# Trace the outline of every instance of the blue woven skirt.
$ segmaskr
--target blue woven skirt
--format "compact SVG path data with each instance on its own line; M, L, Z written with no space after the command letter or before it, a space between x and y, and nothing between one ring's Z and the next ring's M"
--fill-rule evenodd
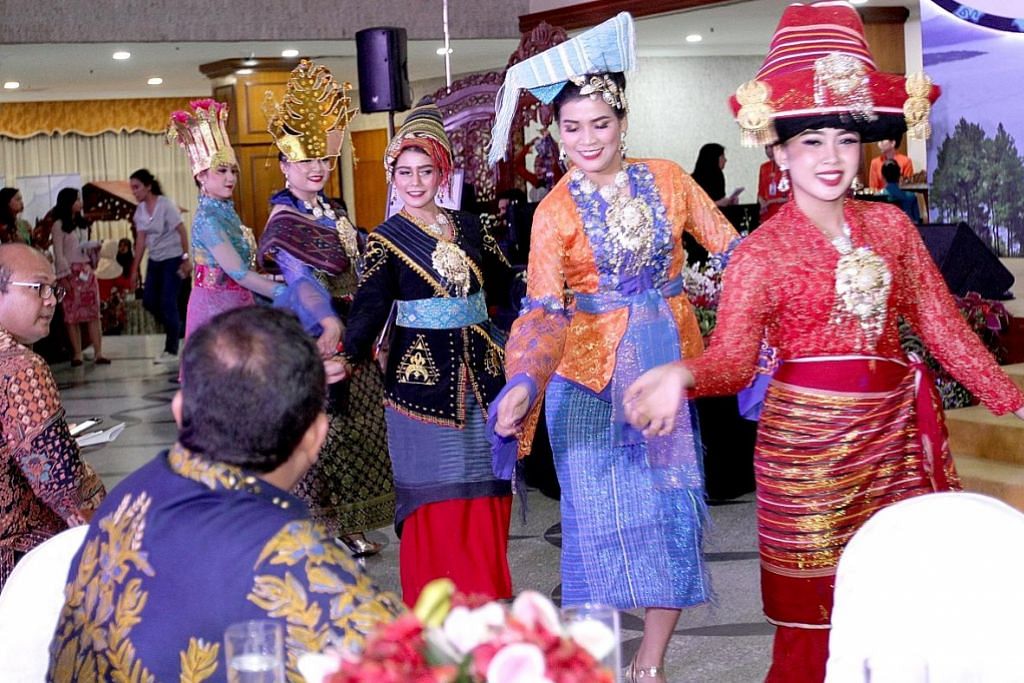
M546 390L546 415L554 461L561 488L562 551L561 566L563 605L597 602L625 609L644 607L680 608L708 602L711 593L702 552L703 526L707 515L702 489L655 490L647 460L645 444L613 447L611 431L612 405L586 389L556 376ZM692 410L694 435L698 433L695 414Z

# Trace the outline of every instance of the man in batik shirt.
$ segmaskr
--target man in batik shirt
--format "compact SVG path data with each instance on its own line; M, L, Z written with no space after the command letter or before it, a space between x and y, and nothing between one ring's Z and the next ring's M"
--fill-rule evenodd
M227 626L245 620L270 619L282 624L286 645L285 663L289 680L300 680L295 664L304 651L319 651L332 644L343 650L361 650L365 636L402 610L397 597L379 591L324 528L312 522L302 501L289 493L316 459L329 426L324 409L325 370L313 341L291 314L257 305L233 310L215 317L189 337L182 356L182 387L171 403L179 431L177 443L119 484L99 509L69 573L66 601L52 642L49 681L88 680L226 681L226 665L221 643Z
M69 527L86 523L104 495L103 485L91 468L82 460L76 442L70 434L53 376L45 361L27 346L47 336L56 305L63 296L63 290L57 286L52 266L41 252L21 243L0 246L0 413L0 589L19 559L37 545Z

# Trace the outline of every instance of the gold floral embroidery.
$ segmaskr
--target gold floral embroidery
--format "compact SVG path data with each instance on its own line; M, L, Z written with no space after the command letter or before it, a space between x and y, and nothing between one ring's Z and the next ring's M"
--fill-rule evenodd
M379 594L368 577L358 569L342 548L326 538L322 530L309 521L296 521L288 524L267 543L256 562L255 571L265 565L283 565L305 573L305 584L290 571L279 574L257 574L248 599L273 617L286 619L286 629L288 681L303 683L296 669L297 658L303 651L320 652L331 642L343 651L362 648L367 634L402 611L397 598L389 593ZM319 604L310 601L305 585L311 593L330 595L329 614L325 615ZM345 581L341 575L346 575L352 579Z
M207 643L202 639L197 639L193 637L189 641L188 649L180 654L181 672L180 683L199 683L209 678L216 672L219 662L219 643Z
M424 336L420 333L403 355L396 371L397 376L400 383L430 386L436 385L439 379L439 374Z
M103 533L88 541L83 550L75 579L66 589L66 603L59 622L61 626L56 635L54 678L60 681L95 680L115 680L136 683L151 683L155 678L137 659L135 648L129 637L132 629L141 619L140 615L148 598L140 577L127 579L131 568L147 576L154 576L155 572L148 561L147 553L141 549L145 525L145 516L151 503L149 496L144 493L134 500L130 495L125 496L115 512L100 521L99 526Z

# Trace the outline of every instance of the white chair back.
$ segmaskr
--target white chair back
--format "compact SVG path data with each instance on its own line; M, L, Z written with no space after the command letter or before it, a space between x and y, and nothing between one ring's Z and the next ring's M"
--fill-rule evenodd
M1024 651L1019 623L1024 610L1024 514L997 500L972 493L938 493L905 500L875 514L852 538L838 564L826 683L924 683L1024 683Z
M83 525L63 531L36 547L18 562L0 593L0 681L15 683L43 683L46 679L50 645L64 602L64 591L71 562L85 538L89 526Z

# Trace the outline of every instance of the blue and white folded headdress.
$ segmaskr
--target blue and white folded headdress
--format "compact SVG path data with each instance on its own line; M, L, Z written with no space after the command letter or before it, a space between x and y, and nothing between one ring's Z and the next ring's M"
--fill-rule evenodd
M625 96L610 79L588 78L594 74L629 71L635 69L636 51L633 19L629 13L623 11L615 17L565 42L510 67L496 99L496 118L492 130L488 162L494 164L504 157L521 90L527 89L544 104L549 104L570 80L582 87L581 94L599 95L613 107L626 109Z

